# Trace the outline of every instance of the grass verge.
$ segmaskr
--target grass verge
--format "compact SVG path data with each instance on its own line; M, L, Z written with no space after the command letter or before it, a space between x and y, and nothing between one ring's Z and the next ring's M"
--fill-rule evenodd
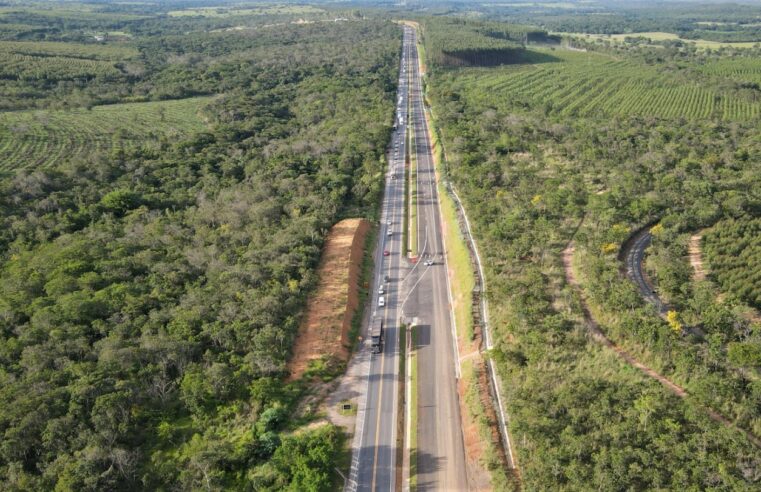
M409 199L408 187L410 172L410 156L409 147L407 144L405 154L404 179L403 187L404 199L403 226L402 229L402 242L403 254L406 255L409 250L409 232L408 228L409 224L409 210L410 206Z
M411 326L411 349L409 354L410 388L410 434L408 437L410 445L410 492L417 490L417 410L418 401L417 388L417 375L416 326Z
M451 274L450 285L457 336L462 342L458 344L461 356L479 348L474 344L475 336L472 307L474 290L476 282L470 251L460 228L455 201L444 184L448 174L446 156L432 110L425 113L428 126L437 177L437 184L449 274ZM483 446L483 452L478 464L487 471L494 490L509 490L517 488L507 476L503 466L503 460L500 454L498 436L496 443L494 428L498 423L489 418L483 402L491 399L487 387L479 382L479 370L486 371L483 358L479 353L472 358L461 362L461 384L466 389L464 397L463 427L469 422L475 424ZM417 47L423 48L420 42Z
M410 231L409 252L413 255L417 255L418 248L417 219L417 159L416 152L410 151L409 181L408 185L409 199L409 219ZM408 127L409 137L408 149L415 149L415 145L414 127L411 122Z
M417 157L413 151L410 156L410 181L409 185L410 199L410 253L413 257L417 255L417 244L418 240L417 227ZM415 141L414 134L410 139L410 144L414 149Z
M376 242L378 230L377 221L372 221L369 229L366 235L358 289L358 306L352 318L350 330L348 335L351 346L349 350L353 353L356 350L367 303L367 301L370 291L370 283L374 266L374 260L373 251L376 246Z

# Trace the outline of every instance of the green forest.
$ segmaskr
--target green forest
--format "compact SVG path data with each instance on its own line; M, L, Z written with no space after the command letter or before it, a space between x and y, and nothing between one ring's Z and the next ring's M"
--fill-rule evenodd
M578 32L604 34L621 34L658 31L673 33L684 39L726 42L761 42L761 24L757 21L761 15L761 7L753 3L713 2L590 2L581 0L564 2L527 2L483 4L478 15L491 19L532 24L554 32ZM469 15L467 6L452 7L460 15Z
M485 352L499 372L519 472L492 474L496 490L690 490L741 491L761 489L761 193L761 47L703 47L686 41L761 42L759 7L739 5L605 6L583 2L508 4L232 4L221 2L54 2L7 0L0 10L0 491L251 490L324 491L341 489L349 448L343 429L326 422L316 404L315 385L332 381L345 367L317 363L302 380L289 382L286 365L308 297L317 285L316 269L328 229L344 217L363 217L377 224L394 115L402 40L401 20L418 21L426 98L436 142L444 150L439 176L461 196L483 261L494 348ZM643 261L648 280L669 311L665 316L626 277L622 249L633 234L647 227L653 238ZM590 318L616 347L684 389L682 398L589 335ZM707 277L698 280L689 260L690 241L699 234ZM652 30L676 34L680 39L639 36ZM619 41L579 33L622 34ZM497 435L484 413L477 424Z
M719 296L709 283L692 283L686 248L690 233L715 224L718 232L729 221L727 238L754 233L733 224L735 219L745 224L761 210L761 146L758 138L759 112L740 108L760 95L757 88L739 89L733 72L705 68L735 63L706 53L589 45L586 54L549 44L527 46L522 63L496 67L451 68L433 63L426 80L434 121L445 148L445 171L461 198L474 227L489 286L487 294L497 347L491 352L502 378L523 487L528 490L750 490L760 486L761 451L745 435L761 436L761 327L740 315L746 308L737 296ZM636 229L656 223L646 261L659 294L668 299L685 330L677 331L641 298L634 285L624 278L618 250ZM583 302L588 304L603 333L638 359L686 389L688 398L679 398L589 337L584 321ZM583 290L579 292L567 280L562 255L571 242L574 246L571 267ZM733 242L749 259L755 254L738 239ZM752 282L753 268L733 274ZM725 416L732 425L711 419L711 410ZM715 95L703 101L698 89Z
M240 19L194 17L162 20L147 12L126 12L130 5L103 9L67 4L72 16L48 11L3 7L0 18L7 41L0 42L2 109L17 111L0 113L0 223L0 490L333 490L344 447L343 433L331 425L303 426L315 419L314 410L298 406L307 388L304 382L283 383L284 368L328 228L344 216L374 217L381 190L382 154L390 135L402 30L391 22L367 20L293 25L285 14L274 19L284 24L272 29L258 19L247 29L223 30ZM121 31L104 41L94 41L92 33Z
M718 222L707 233L704 240L704 250L708 260L710 274L719 284L724 291L730 292L757 309L761 309L761 217L750 218L746 216L737 219L732 218Z

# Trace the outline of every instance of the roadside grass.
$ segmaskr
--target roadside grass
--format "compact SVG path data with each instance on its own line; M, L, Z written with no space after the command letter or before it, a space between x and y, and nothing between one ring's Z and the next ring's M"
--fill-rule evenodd
M417 255L418 249L417 212L417 159L416 152L411 152L409 180L409 200L410 204L409 211L410 218L409 222L410 226L410 241L409 250L412 255ZM410 148L414 149L416 144L413 129L410 133Z

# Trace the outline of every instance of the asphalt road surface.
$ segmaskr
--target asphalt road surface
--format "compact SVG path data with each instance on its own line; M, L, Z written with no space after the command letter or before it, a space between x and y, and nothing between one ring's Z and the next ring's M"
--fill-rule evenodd
M363 419L357 425L357 432L361 433L359 450L355 448L352 467L346 489L366 491L388 491L396 489L396 447L399 368L399 339L400 307L402 300L403 278L408 270L402 252L402 234L404 207L404 188L403 184L408 87L406 70L401 70L397 100L396 127L388 154L388 168L375 263L371 320L381 317L384 323L384 341L381 353L372 355L368 377L366 400L363 411L357 415ZM409 59L409 45L404 44L403 67ZM379 305L381 283L383 287L384 306ZM366 342L361 350L370 350Z
M651 245L652 237L648 227L639 232L631 239L629 248L625 256L625 264L627 276L633 281L638 288L643 298L654 305L662 316L668 311L668 306L664 304L657 294L654 288L648 281L644 274L642 265L644 258L646 249Z
M410 123L414 132L415 152L417 156L418 226L419 261L408 282L416 285L403 307L403 315L408 319L414 317L418 318L418 375L417 478L418 490L445 490L458 491L467 490L467 477L457 389L457 364L447 273L444 257L445 250L441 230L441 221L431 148L425 115L422 87L418 66L418 54L416 48L411 53L409 70L412 78L410 90ZM416 47L414 29L407 29L406 39ZM433 260L434 264L430 266L423 264L427 260Z
M397 105L396 126L389 151L388 168L374 273L375 284L372 289L373 319L380 317L384 320L385 339L382 353L372 355L367 381L366 402L359 410L357 428L359 446L355 448L346 490L392 491L396 488L397 429L399 393L399 323L417 318L419 354L418 428L412 430L418 437L418 488L422 490L467 490L464 450L456 386L457 379L447 278L433 163L425 121L415 35L412 29L405 27ZM415 140L418 168L418 239L420 258L417 263L410 263L402 250L402 235L404 204L404 179L405 135L408 116L414 121ZM381 282L383 286L383 306L379 305ZM427 259L434 260L434 265L423 265ZM370 350L367 340L360 350Z

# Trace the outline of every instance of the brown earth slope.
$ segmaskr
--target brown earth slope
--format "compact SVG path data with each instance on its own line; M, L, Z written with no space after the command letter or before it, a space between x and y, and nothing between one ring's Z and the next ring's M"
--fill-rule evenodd
M365 238L370 226L366 219L344 219L331 228L324 246L318 270L318 285L315 292L308 300L306 314L300 326L293 350L293 354L288 366L291 381L300 378L309 367L311 361L327 358L348 361L350 345L348 337L352 319L358 305L358 285L364 248Z

